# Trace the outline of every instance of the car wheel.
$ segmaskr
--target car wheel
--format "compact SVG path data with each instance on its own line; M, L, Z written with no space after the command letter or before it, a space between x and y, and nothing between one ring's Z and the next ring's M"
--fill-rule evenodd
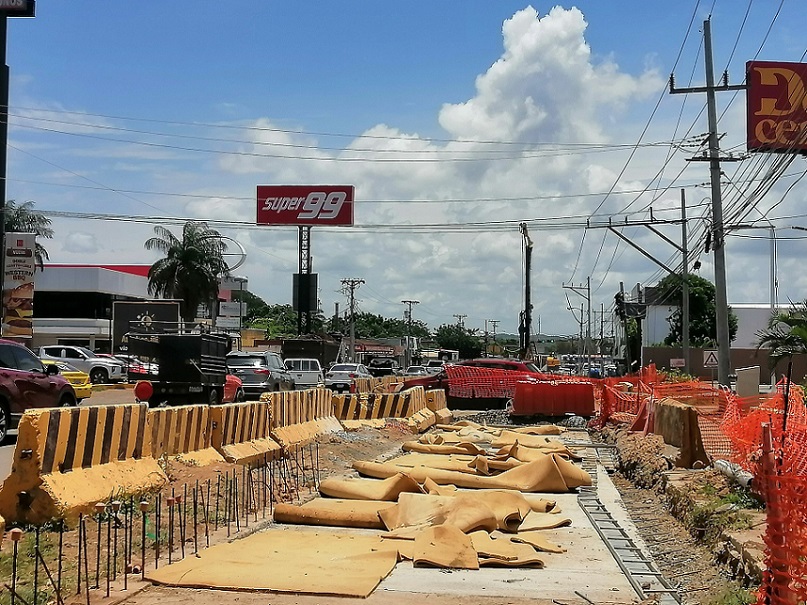
M90 373L90 379L93 384L104 384L108 382L108 374L106 370L102 368L93 368Z
M246 396L244 390L240 388L236 391L236 393L234 399L235 402L243 402L246 400Z
M218 393L216 389L211 389L209 395L209 399L208 401L209 405L216 405L220 403L220 399Z
M6 402L0 402L0 444L3 444L7 439L8 433L10 426L10 416Z
M77 401L75 397L69 393L65 393L59 400L59 405L62 407L73 407L77 405Z

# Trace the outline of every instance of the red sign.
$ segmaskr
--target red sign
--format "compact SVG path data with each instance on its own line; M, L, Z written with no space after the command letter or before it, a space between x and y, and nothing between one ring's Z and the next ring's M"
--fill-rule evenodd
M354 186L323 186L284 185L280 186L257 186L257 225L353 225L353 208Z
M807 86L807 63L793 63L752 61L747 63L748 88L747 93L747 146L749 151L769 151L807 153L807 97L805 93Z

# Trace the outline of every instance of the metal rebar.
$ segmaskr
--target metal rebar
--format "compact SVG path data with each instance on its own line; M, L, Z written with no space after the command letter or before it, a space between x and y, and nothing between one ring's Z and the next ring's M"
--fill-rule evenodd
M211 487L211 482L209 477L206 482L206 497L204 501L203 507L204 511L205 533L206 545L208 547L210 546L209 537L209 510Z
M107 516L107 543L106 576L106 597L110 597L110 591L111 571L110 567L111 559L110 546L111 548L111 525L112 515L108 513Z
M86 604L90 605L89 565L88 543L87 532L87 527L86 518L82 521L83 531L83 541L85 581L85 586ZM81 560L79 560L79 567L81 564Z
M198 479L197 484L193 489L193 530L194 552L195 555L198 555L198 533L197 529L198 519Z
M140 502L141 520L141 580L145 581L146 548L146 528L147 514L149 503L145 500Z
M215 508L214 529L218 531L219 523L219 515L220 493L221 474L219 470L217 476L216 499Z
M230 483L229 470L225 477L225 500L224 504L225 510L225 517L227 525L227 535L229 538L231 534L230 523L231 519L230 508L231 505L230 500Z
M233 489L234 493L235 520L236 526L236 533L240 532L240 529L239 504L238 478L237 473L234 473L234 485ZM243 499L240 504L243 508Z
M157 569L159 565L161 534L161 524L162 490L157 495L155 502L155 569Z
M168 561L170 565L172 562L173 544L174 522L174 516L173 511L175 502L174 497L169 497L166 501L168 508L169 513L168 536Z
M61 599L62 570L64 528L65 524L64 520L61 520L59 528L59 540L58 551L57 574L57 594ZM79 562L81 559L79 556Z
M113 553L112 578L113 580L117 579L118 559L118 531L119 519L118 514L121 507L121 502L116 500L112 502L112 507L113 513L112 518L114 521L114 528L113 533L114 537L113 542Z
M184 491L183 497L181 503L180 517L181 517L181 550L182 558L185 559L185 550L186 528L187 515L188 487L186 482L183 487Z
M52 588L56 591L57 603L60 605L64 605L64 602L61 596L61 594L57 589L57 585L54 579L52 574L49 569L43 556L40 549L37 549L35 555L42 567L50 583ZM35 598L36 600L36 593Z
M82 537L84 529L83 527L84 513L79 513L78 530L78 559L76 589L77 587L77 595L81 593L82 571L81 565L83 552L82 551L83 546L82 541ZM61 555L60 557L60 573L61 571ZM89 582L89 578L85 578L85 582ZM60 551L61 549L61 540L60 542Z
M100 574L101 552L102 514L106 506L104 503L98 502L95 506L97 525L97 538L96 561L96 580L94 588L99 589L100 587Z
M11 538L13 542L12 565L11 605L15 605L17 595L16 590L17 571L18 563L18 547L19 541L22 537L22 530L12 530L11 534Z

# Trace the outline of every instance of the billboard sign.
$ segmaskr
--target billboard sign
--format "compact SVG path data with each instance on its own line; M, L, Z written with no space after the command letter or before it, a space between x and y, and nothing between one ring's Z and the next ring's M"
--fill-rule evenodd
M33 334L33 315L34 281L36 266L35 246L36 242L36 233L7 233L5 237L6 245L4 264L2 337L32 338Z
M768 151L798 153L807 153L807 97L804 92L807 88L807 63L752 61L747 63L747 146L749 151Z
M35 0L0 0L0 17L35 17Z
M282 186L264 185L257 187L257 225L276 225L307 226L314 225L347 226L353 225L354 186L336 186L280 185Z
M128 344L127 334L132 333L144 334L170 332L178 332L180 316L180 307L178 301L113 301L112 334L113 351L127 350Z

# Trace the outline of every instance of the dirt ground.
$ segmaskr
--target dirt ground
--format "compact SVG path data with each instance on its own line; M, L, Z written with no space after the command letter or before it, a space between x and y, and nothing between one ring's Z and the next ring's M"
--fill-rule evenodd
M614 481L635 524L667 579L682 589L685 604L741 603L728 599L738 593L738 586L725 578L716 564L710 549L700 545L681 524L666 511L663 501L654 490L640 488L624 477L616 474ZM113 589L111 599L103 599L103 591L90 591L92 603L125 603L133 605L161 605L166 602L179 604L216 605L221 603L291 605L331 605L346 603L346 598L167 588L131 581L127 593ZM372 460L389 458L399 453L401 443L414 437L403 424L388 424L384 430L367 429L319 438L319 462L321 477L352 474L351 466L355 460ZM166 468L176 487L197 481L203 482L222 473L232 472L233 465L216 465L208 467L193 467L171 461ZM386 593L379 589L366 600L367 604L420 605L425 597L421 594ZM552 603L538 598L527 599L490 597L474 596L473 602L482 605L525 605L529 603ZM436 605L467 605L468 595L428 595L429 603ZM659 462L659 454L652 442L648 442L646 456L660 467L667 465ZM227 539L226 534L211 538L211 545ZM86 602L82 597L75 597L67 602ZM257 530L263 523L250 527L251 532ZM300 497L307 499L308 491L304 490ZM122 588L119 582L114 588Z

